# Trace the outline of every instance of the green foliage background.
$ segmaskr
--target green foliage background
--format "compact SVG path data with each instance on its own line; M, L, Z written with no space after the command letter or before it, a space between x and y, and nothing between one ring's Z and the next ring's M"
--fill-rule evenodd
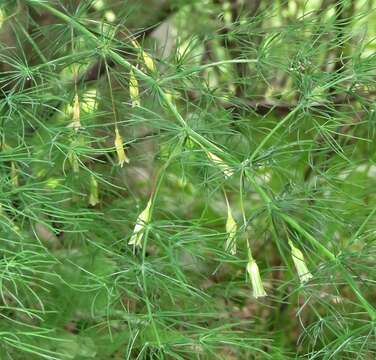
M0 0L0 359L372 359L375 355L375 311L376 158L375 151L376 105L375 0L214 1ZM255 297L247 265L252 259L257 262L267 297ZM289 244L301 250L312 278L305 282L300 281ZM226 250L228 205L236 222L236 255ZM129 163L120 166L114 142L118 128ZM138 223L142 227L140 248L128 244ZM151 198L149 219L140 224L139 217ZM130 95L130 77L137 79L138 98Z

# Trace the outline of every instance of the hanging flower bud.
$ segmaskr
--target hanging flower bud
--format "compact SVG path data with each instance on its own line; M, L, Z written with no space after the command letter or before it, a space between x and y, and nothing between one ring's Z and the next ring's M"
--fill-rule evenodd
M129 91L132 104L132 107L136 107L140 106L139 92L138 81L132 70L130 71L129 86Z
M95 177L91 174L90 177L90 186L89 203L92 207L93 206L97 205L99 203L98 188L98 183Z
M132 43L135 48L137 48L140 53L144 64L146 68L147 69L152 72L155 72L156 68L153 60L149 54L143 50L136 40L132 40Z
M70 152L68 156L68 159L72 168L74 173L78 173L79 171L79 163L76 154L74 152Z
M247 265L247 271L250 277L252 285L253 292L253 296L256 298L267 296L265 289L264 289L260 274L258 266L255 260L254 260L251 256Z
M305 262L303 254L297 247L295 247L291 240L289 240L289 244L291 249L291 255L296 269L301 283L303 284L307 282L313 277L308 268Z
M146 68L152 72L155 72L155 65L153 60L149 54L147 52L143 51L142 53L143 59L144 65L145 63Z
M233 175L234 171L219 157L209 151L207 153L208 158L216 165L219 167L219 168L223 173L225 177L226 178L230 177Z
M122 168L125 161L125 163L129 163L129 160L125 153L124 147L123 144L123 140L121 136L117 127L115 127L115 141L114 143L116 150L118 158L118 163Z
M146 207L139 215L136 221L136 223L130 240L128 243L129 245L133 245L138 247L142 247L142 240L144 233L145 229L145 225L146 225L150 222L151 216L151 209L152 199L150 198Z
M165 95L168 101L172 103L174 102L174 97L175 97L173 93L172 92L167 90L166 92L165 90Z
M76 94L74 99L73 110L73 119L71 124L69 125L76 131L77 131L81 128L80 115L80 103L79 99L78 94Z
M231 209L228 202L226 197L227 209L227 217L226 226L227 238L225 246L225 251L229 252L233 255L235 255L237 250L236 237L237 229L237 225L233 217Z
M14 187L18 187L19 184L17 170L16 165L14 161L12 161L11 164L11 182L13 186Z

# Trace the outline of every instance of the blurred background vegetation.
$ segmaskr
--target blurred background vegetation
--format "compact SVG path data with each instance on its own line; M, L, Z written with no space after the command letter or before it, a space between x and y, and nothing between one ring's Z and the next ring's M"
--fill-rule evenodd
M375 131L376 127L376 1L365 0L0 0L0 359L375 359L376 293L375 289L376 179Z

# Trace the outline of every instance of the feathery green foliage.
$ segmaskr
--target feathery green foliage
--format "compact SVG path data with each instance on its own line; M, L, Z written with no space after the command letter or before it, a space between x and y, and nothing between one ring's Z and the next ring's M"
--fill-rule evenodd
M373 359L376 351L375 253L376 215L376 105L375 0L214 1L18 0L0 0L0 315L0 359L299 359Z

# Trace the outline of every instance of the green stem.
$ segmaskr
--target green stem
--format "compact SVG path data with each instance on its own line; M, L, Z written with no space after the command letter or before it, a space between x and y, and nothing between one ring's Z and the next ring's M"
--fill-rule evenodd
M144 241L142 255L142 272L143 286L146 299L146 304L148 312L148 315L152 325L158 345L161 346L161 343L157 327L156 326L151 306L149 299L145 273L145 263L147 243L148 241L149 229L147 229L145 236L143 240ZM180 139L180 140L174 149L171 155L167 161L163 166L158 174L156 183L155 188L152 193L151 198L152 202L151 203L150 211L151 217L155 204L156 198L158 194L160 187L166 171L168 167L176 156L177 150L179 150L184 139Z
M128 70L132 69L139 78L149 84L156 86L158 93L168 108L177 120L184 128L189 136L197 143L202 146L205 144L208 148L223 155L223 151L217 146L190 128L175 106L171 101L163 90L153 78L134 66L126 60L114 50L108 49L108 53L114 61L123 66ZM330 260L336 262L344 271L346 279L348 283L363 306L368 313L372 320L376 320L376 311L372 305L365 299L351 275L346 268L344 268L335 255L319 242L293 219L288 214L282 214L283 219L293 227L307 239L314 247L318 249L320 253ZM90 39L97 43L98 39L96 35L78 22L73 18L65 14L44 2L33 0L27 0L30 4L38 6L46 10L57 17L70 24L80 32L87 35ZM253 153L250 158L250 163L254 159L269 140L300 108L300 105L292 111L276 125L260 143ZM267 194L259 186L255 188L263 199L270 204L271 200ZM252 183L255 184L255 182L252 178Z
M114 61L128 70L132 70L139 78L148 84L156 87L158 93L165 104L189 136L197 143L201 146L205 146L211 150L220 154L224 155L223 151L217 146L189 127L187 123L179 112L176 107L171 101L168 96L163 90L156 80L151 77L135 66L134 66L115 51L108 48L107 52ZM26 0L32 4L41 7L57 17L70 24L79 31L87 36L96 43L98 43L98 39L96 35L89 30L74 19L46 3L34 0ZM241 62L251 62L251 60L238 59ZM212 63L213 66L222 64L225 62ZM208 67L210 63L205 66Z

